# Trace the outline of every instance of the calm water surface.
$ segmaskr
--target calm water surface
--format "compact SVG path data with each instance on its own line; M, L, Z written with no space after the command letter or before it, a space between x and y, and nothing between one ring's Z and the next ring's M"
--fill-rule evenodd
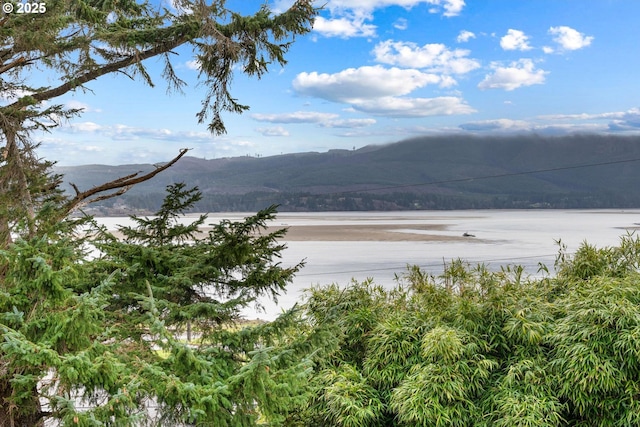
M417 265L427 272L437 275L442 272L444 263L460 257L474 265L482 262L494 270L509 264L523 265L529 274L536 274L540 262L552 269L558 249L556 241L561 240L572 253L584 240L599 247L616 245L622 236L640 227L640 210L471 210L465 211L356 212L306 213L280 213L273 225L380 225L407 226L396 232L417 233L458 237L467 231L477 237L458 241L289 241L281 262L286 266L305 260L305 266L298 274L285 295L280 296L278 305L270 301L263 301L267 311L259 313L247 309L246 316L272 319L281 310L292 306L309 286L336 283L346 286L352 279L359 280L373 278L375 282L390 287L395 284L394 275L403 273L408 265ZM222 219L241 219L248 214L233 213L225 214L210 214L208 223L215 223ZM128 218L99 218L100 222L111 228L128 222ZM444 231L424 231L412 229L412 225L446 225Z

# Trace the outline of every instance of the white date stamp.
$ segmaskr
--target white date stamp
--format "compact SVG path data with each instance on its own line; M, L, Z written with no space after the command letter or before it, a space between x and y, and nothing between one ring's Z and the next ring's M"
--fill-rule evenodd
M6 14L16 13L17 14L38 14L45 13L47 8L45 2L20 2L14 3L8 2L2 3L2 11Z

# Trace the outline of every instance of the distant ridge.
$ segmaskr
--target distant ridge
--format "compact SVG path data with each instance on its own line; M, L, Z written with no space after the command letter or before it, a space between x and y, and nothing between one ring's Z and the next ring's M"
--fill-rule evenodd
M272 204L280 204L280 210L298 211L355 210L520 208L640 208L640 137L585 134L559 137L547 137L535 135L500 137L444 136L415 138L381 146L369 146L356 150L331 150L324 153L308 152L256 158L242 157L206 160L187 156L151 181L138 185L120 199L102 207L106 209L115 203L138 209L156 209L162 199L165 186L173 182L184 182L189 186L198 186L204 195L198 210L215 211L253 211ZM65 174L65 182L73 182L82 189L137 171L151 170L153 165L125 165L119 166L87 165L74 167L58 167L57 172Z

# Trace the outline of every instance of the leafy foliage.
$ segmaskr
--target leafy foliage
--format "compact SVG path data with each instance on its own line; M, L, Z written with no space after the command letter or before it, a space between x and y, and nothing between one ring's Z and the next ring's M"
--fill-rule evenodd
M640 385L640 286L638 266L640 258L640 239L631 234L622 238L619 246L598 249L584 243L572 257L561 244L553 278L541 267L542 277L527 277L520 266L505 266L499 271L489 271L482 265L472 268L460 260L454 260L440 277L432 277L414 267L410 268L394 290L384 290L371 282L355 283L344 289L333 286L311 289L304 309L315 328L334 330L339 346L327 359L319 361L314 378L315 396L306 407L303 425L352 426L630 426L639 424L638 392Z

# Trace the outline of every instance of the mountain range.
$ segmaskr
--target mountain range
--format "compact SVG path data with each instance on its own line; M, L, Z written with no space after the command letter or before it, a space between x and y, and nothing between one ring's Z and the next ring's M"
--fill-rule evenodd
M254 211L276 203L284 211L443 209L600 208L640 208L640 136L625 136L584 134L559 137L520 135L496 137L475 137L456 135L414 138L384 145L368 146L358 149L288 154L266 157L245 157L206 159L186 157L153 179L136 186L124 195L93 208L107 214L118 208L153 211L161 203L166 185L182 181L189 187L197 186L204 196L195 209L199 211ZM56 172L64 174L64 181L85 189L135 172L152 170L155 166L147 164L116 165L88 165L56 168Z

